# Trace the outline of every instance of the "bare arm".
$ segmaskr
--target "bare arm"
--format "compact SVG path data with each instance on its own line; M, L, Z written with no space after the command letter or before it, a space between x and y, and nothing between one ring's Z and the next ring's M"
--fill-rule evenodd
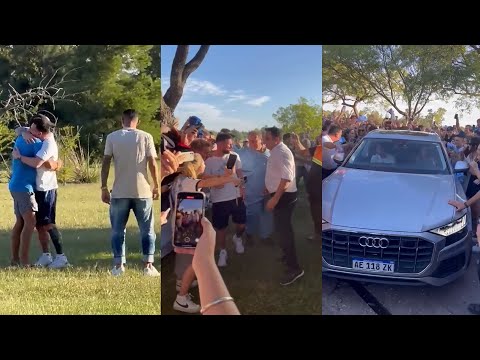
M160 186L158 174L158 165L155 158L153 157L147 157L147 159L149 170L151 174L154 186L154 188L158 189Z
M112 156L105 155L103 159L101 171L101 187L105 189L107 188L107 184L111 162Z
M20 136L25 132L29 130L29 128L27 127L17 127L15 130L15 134L17 137Z
M288 187L290 183L290 181L285 179L281 179L281 180L273 198L278 204L278 202Z
M230 297L230 294L215 262L214 256L215 244L215 237L216 233L211 224L206 218L202 218L203 233L199 241L194 254L192 265L198 281L198 285L200 296L200 304L204 307L221 298ZM238 309L233 301L226 301L209 307L204 313L204 315L241 315Z
M33 168L39 169L41 166L46 162L38 157L30 157L20 156L20 158L21 162Z
M199 181L198 183L198 187L201 188L207 188L221 186L231 182L240 184L241 180L230 176L209 176L208 178L204 178Z

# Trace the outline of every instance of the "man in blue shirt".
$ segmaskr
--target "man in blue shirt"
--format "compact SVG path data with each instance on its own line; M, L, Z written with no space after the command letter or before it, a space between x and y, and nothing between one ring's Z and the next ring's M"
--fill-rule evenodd
M11 261L14 266L18 265L29 266L29 249L32 236L36 223L35 213L39 210L35 197L34 191L36 184L36 169L24 164L18 159L14 159L12 165L12 174L9 183L9 190L14 202L14 210L16 217L16 222L12 231L11 244ZM15 142L15 147L23 156L34 157L41 147L41 142L36 138L33 143L27 143L22 136L18 136Z
M248 147L241 148L238 153L242 161L242 167L244 175L247 179L245 186L246 224L247 244L252 244L254 235L258 233L263 241L269 239L273 231L273 218L272 213L265 210L265 179L267 162L269 155L269 151L263 147L260 132L252 131L248 134Z

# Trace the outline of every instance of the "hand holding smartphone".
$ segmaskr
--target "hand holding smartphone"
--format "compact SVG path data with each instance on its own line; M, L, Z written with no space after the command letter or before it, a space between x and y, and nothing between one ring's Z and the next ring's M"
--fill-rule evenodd
M173 246L180 248L195 248L203 232L201 221L204 216L205 208L205 194L201 192L179 192L176 198L173 225Z
M177 159L179 163L180 164L184 164L182 163L187 162L194 161L194 152L192 151L188 152L183 152L177 153Z
M228 159L227 161L226 168L230 170L233 169L233 168L235 164L237 159L237 155L235 154L230 154Z

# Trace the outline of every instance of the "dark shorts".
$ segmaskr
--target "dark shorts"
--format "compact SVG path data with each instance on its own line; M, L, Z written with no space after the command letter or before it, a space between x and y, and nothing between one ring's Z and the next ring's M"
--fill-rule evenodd
M38 204L38 211L36 214L37 226L39 226L51 224L55 224L56 219L56 209L57 189L46 191L35 191L35 197Z
M232 216L232 219L235 224L246 224L246 208L243 200L239 198L240 199L221 202L213 203L212 206L212 224L214 228L218 230L222 230L228 227L229 221L229 217Z
M33 193L25 192L11 192L11 195L14 201L14 212L17 217L22 217L25 213L30 211L37 212L38 210L38 205L35 197Z

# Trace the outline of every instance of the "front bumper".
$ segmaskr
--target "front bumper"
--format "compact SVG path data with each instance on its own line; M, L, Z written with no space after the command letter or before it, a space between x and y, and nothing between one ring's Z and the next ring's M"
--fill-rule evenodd
M408 285L425 285L442 286L451 282L464 274L469 265L472 249L472 235L468 225L463 232L453 243L447 245L447 238L427 232L419 233L407 233L370 231L365 229L358 229L334 226L325 223L322 227L322 275L351 280L389 284ZM358 254L358 238L363 235L393 239L394 247L386 250L396 251L398 243L399 254L394 267L396 272L390 273L381 273L352 268L352 257L358 257L374 260L384 260L385 254L378 249L377 253L365 248L363 256ZM413 243L414 239L418 239L415 254L412 247L400 250L402 244ZM405 266L415 258L415 263L413 269ZM419 254L423 252L423 258L419 259ZM427 250L430 255L429 262L427 258ZM401 259L407 255L405 262ZM423 264L418 260L422 260Z

